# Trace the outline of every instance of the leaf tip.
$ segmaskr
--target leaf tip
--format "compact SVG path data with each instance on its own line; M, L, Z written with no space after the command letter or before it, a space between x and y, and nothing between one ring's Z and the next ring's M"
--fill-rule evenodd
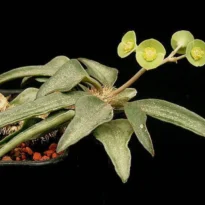
M60 144L58 144L56 149L56 153L59 153L65 150L65 148Z
M154 149L152 149L151 154L152 157L155 157L155 153Z
M124 178L122 177L121 176L122 183L125 183L123 184L127 183L129 177Z
M154 147L152 142L151 145L151 146L149 150L148 150L152 157L155 157L155 152Z

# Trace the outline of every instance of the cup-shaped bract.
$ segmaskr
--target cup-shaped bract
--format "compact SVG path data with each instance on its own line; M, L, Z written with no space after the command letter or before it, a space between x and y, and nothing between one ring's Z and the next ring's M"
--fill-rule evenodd
M117 52L119 57L124 58L131 54L131 53L135 51L137 45L136 44L136 35L134 31L127 31L129 32L125 33L121 40L121 42L119 44L117 48Z
M163 61L166 54L166 51L163 45L158 41L154 39L149 39L140 43L136 51L136 59L140 66L146 69L146 70L150 70L158 67Z
M186 52L187 45L192 41L194 40L194 37L189 31L184 30L178 31L173 34L171 40L171 45L174 51L178 46L180 46L179 50L176 52L179 54L185 54Z
M194 40L188 44L186 51L186 57L189 62L190 63L195 66L198 67L204 66L205 64L205 42L199 39L196 39Z

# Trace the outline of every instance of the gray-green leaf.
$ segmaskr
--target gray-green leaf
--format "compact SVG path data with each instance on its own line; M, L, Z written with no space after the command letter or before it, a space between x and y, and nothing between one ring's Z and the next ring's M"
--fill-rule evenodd
M10 102L10 105L15 105L13 106L24 104L22 103L33 101L36 99L36 95L38 91L38 89L36 88L28 88L23 91L15 98Z
M24 87L28 84L33 81L34 77L30 76L32 77L28 76L30 77L24 77L21 82L21 87Z
M25 86L34 80L38 82L42 83L46 82L49 78L50 77L25 77L22 79L21 86L22 87L24 87Z
M81 98L76 102L76 115L68 126L66 130L60 140L57 147L57 152L63 151L64 150L71 145L75 144L76 143L84 137L90 134L95 128L104 123L112 120L113 116L113 111L112 107L108 104L107 104L98 98L94 96L85 96Z
M75 104L76 101L81 97L85 95L88 95L88 93L81 91L72 91L74 92L64 93L53 93L44 97L34 100L36 101L25 103L23 104L4 111L0 113L0 127L3 127L9 124L13 123L29 118L41 115L41 114L45 114L53 111L62 109Z
M135 102L129 102L125 105L124 109L128 120L132 126L137 137L140 142L147 151L153 156L154 156L154 150L151 138L146 126L146 122L147 118L146 114L138 106L137 101L133 101Z
M50 78L48 77L36 77L35 79L37 82L44 83Z
M141 108L142 111L146 113L146 114L163 121L174 124L175 125L183 128L205 137L205 119L200 116L197 114L183 107L163 100L155 99L144 99L146 100L141 100L137 101L137 105Z
M74 59L72 59L66 63L48 80L41 86L37 95L37 98L44 96L55 91L59 91L64 92L69 91L79 83L85 79L89 77L85 70L84 69L78 61Z
M30 140L32 137L41 134L43 134L49 131L57 128L57 127L71 119L74 116L75 112L71 110L66 112L65 111L58 113L50 117L49 117L42 121L34 125L22 132L16 136L6 144L0 149L0 157L1 157L5 154L10 151L17 146L23 142Z
M137 92L135 88L126 88L126 89L117 95L115 97L113 101L113 105L118 108L119 106L119 108L123 106L124 106L124 104L136 96Z
M93 77L103 84L103 85L112 87L117 79L118 75L118 70L115 68L109 67L99 63L95 61L84 58L79 58L80 62L82 62L87 67L87 71L89 74L89 75Z
M97 128L96 128L94 132L94 136L103 144L105 149L113 164L117 173L121 179L124 183L128 180L130 174L131 160L131 155L130 151L128 147L128 144L133 133L133 131L132 127L128 121L129 120L123 119L117 119L103 124Z
M15 80L13 79L21 78L29 76L51 76L65 63L69 61L69 60L70 59L65 56L58 56L54 58L44 66L26 66L13 69L0 75L0 84L2 84L8 81Z
M83 91L88 92L89 92L89 88L85 86L82 84L78 84L78 85Z

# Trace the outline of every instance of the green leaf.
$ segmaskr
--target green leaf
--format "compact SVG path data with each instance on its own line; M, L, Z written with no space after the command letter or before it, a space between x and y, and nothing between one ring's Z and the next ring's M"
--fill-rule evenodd
M71 110L66 112L61 112L49 117L42 121L36 124L35 124L26 130L20 133L6 144L0 149L0 157L1 157L23 142L30 140L32 137L41 134L43 134L49 131L57 128L57 127L71 119L74 116L75 112Z
M6 96L8 96L12 94L18 94L24 90L22 89L0 89L0 93Z
M34 78L33 76L29 77L24 77L21 82L21 86L22 88L29 84L29 83L33 82Z
M146 113L146 114L163 121L174 124L175 125L191 131L201 136L205 136L205 119L193 112L185 108L180 106L163 100L155 99L148 99L144 100L141 100L137 101L137 105L141 108L142 111Z
M10 102L11 103L9 104L14 106L24 104L26 102L30 102L35 100L36 99L36 95L38 91L38 89L36 88L28 88L23 91L15 98Z
M136 96L137 92L135 88L126 88L126 89L114 97L113 102L112 100L112 104L115 108L119 108L123 106L124 106L124 104Z
M90 78L87 73L78 61L74 59L72 59L66 63L47 81L41 86L37 95L37 98L44 96L55 91L59 91L64 92L69 91L83 80L87 81L88 78Z
M41 83L45 83L49 78L50 77L38 77L34 79L36 80L36 81Z
M137 101L133 101L135 102L129 102L125 105L124 109L128 120L132 126L137 137L140 142L147 151L153 156L154 156L154 150L151 138L146 126L147 117L145 113L138 107L138 105Z
M94 136L103 144L105 149L113 164L117 173L121 179L124 183L128 180L130 174L131 160L131 155L130 151L128 147L128 144L133 133L133 131L132 127L128 121L129 120L123 119L117 119L103 124L97 128L96 128L94 132Z
M12 139L17 135L26 129L40 121L40 119L38 118L30 118L32 119L28 119L22 122L23 124L21 128L17 131L3 138L0 142L0 146L1 146L6 143Z
M80 88L81 89L86 92L90 91L88 90L90 89L82 84L78 84L78 85Z
M54 93L44 97L34 100L36 101L25 103L23 104L4 111L0 113L0 127L3 127L9 124L17 122L25 119L30 118L58 110L63 108L67 108L69 106L74 105L77 100L81 97L85 95L88 95L88 93L81 91L72 91L74 92L64 93Z
M111 106L112 105L107 104L98 98L94 96L85 96L81 98L76 102L76 114L74 118L68 126L62 137L61 137L57 147L57 152L63 151L64 150L71 145L75 144L76 143L84 137L90 134L95 128L104 123L112 120L113 116L113 110Z
M24 87L28 84L34 81L36 81L42 83L46 82L49 78L50 77L35 77L31 76L33 77L25 77L23 78L21 83L21 87Z
M79 58L79 61L83 63L87 68L87 70L88 74L96 79L105 86L109 86L112 87L116 81L118 76L118 70L115 68L109 67L99 63L100 62L98 62L84 58Z
M171 45L174 51L180 44L181 46L181 48L176 52L179 54L185 54L186 52L186 48L189 43L194 40L194 37L189 31L184 30L178 31L173 34L171 38Z
M69 61L69 58L68 58L64 56L57 56L45 65L43 66L26 66L13 69L0 75L0 84L2 84L8 81L15 80L13 79L21 78L29 76L51 76L65 63Z

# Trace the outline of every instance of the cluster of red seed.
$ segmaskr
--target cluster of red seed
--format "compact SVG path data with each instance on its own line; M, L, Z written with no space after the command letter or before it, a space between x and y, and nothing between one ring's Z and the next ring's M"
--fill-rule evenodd
M50 144L49 149L43 152L44 153L36 152L35 152L29 147L24 143L21 143L21 145L12 150L9 154L10 155L5 155L2 159L2 161L24 161L29 160L38 161L42 161L51 159L56 158L64 152L58 153L56 153L56 150L57 144L55 143Z

